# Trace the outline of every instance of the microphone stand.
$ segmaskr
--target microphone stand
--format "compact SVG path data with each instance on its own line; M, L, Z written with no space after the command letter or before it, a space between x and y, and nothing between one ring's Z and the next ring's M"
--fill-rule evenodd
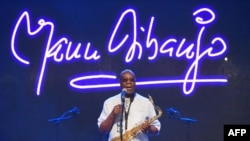
M123 119L124 107L125 99L126 98L122 97L122 109L121 113L120 126L120 141L123 141L123 136L122 138L123 130Z
M62 120L67 120L72 118L78 114L80 113L80 111L77 107L73 107L73 108L63 113L60 117L56 118L49 119L48 121L51 122L55 122L53 123L57 124L61 123Z
M80 110L76 107L74 106L73 108L63 113L60 117L56 118L48 119L48 122L53 122L57 125L56 136L56 140L58 141L59 139L59 135L58 137L59 131L59 126L61 122L61 121L70 119L74 117L75 116L80 113Z
M190 123L194 122L198 121L197 120L189 118L188 118L183 117L179 119L183 121L184 121L186 125L186 130L187 136L186 134L187 140L187 141L191 140L190 139L189 127Z
M169 114L169 118L174 119L180 120L185 122L186 132L186 137L187 141L191 140L190 139L189 127L190 123L195 122L198 120L194 119L183 117L180 116L180 112L176 110L172 107L171 107L169 108L168 108L166 112Z

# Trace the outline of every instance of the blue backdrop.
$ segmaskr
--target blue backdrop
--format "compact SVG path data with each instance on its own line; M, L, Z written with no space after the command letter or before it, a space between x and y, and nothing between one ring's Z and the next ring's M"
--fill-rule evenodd
M226 79L227 83L197 83L192 93L185 95L183 91L183 83L171 84L138 86L137 91L146 97L149 93L153 98L155 103L163 109L163 115L160 119L162 126L160 136L150 137L152 141L172 140L213 141L223 141L223 124L250 124L249 103L250 99L249 92L249 80L250 69L249 60L250 4L246 1L229 0L224 2L216 0L198 0L194 1L172 0L157 2L152 0L146 1L90 1L72 0L54 1L50 0L36 1L18 1L10 0L0 2L0 93L0 141L7 141L47 141L51 140L62 141L104 141L107 137L99 133L97 125L97 119L100 113L105 99L116 94L121 91L116 80L112 81L113 87L94 89L77 89L68 83L78 76L85 76L91 74L111 74L115 77L122 69L129 68L134 70L139 81L160 80L171 80L183 78L190 65L187 59L172 57L167 53L159 54L157 59L149 61L147 57L152 55L152 50L146 48L147 32L149 28L151 17L155 17L151 36L158 39L159 45L169 38L174 38L179 42L184 38L190 43L196 43L199 29L193 17L193 12L201 7L210 7L215 13L216 17L214 22L208 26L203 38L201 50L208 48L207 44L216 36L222 36L227 45L227 50L222 56L215 58L204 57L199 63L198 75L207 78L217 78L221 77ZM52 28L48 25L36 35L29 35L26 20L21 21L16 37L14 29L24 10L29 17L31 29L34 33L39 26L37 22L41 19L54 24L53 38L51 45L63 38L67 39L58 53L58 59L60 53L65 53L70 41L72 42L72 48L76 48L77 44L81 43L82 47L79 52L83 57L55 62L54 58L48 58L39 93L37 92L44 56L49 40L49 34ZM114 44L119 43L125 34L130 34L129 42L125 43L123 49L111 54L108 50L110 38L117 22L122 12L131 7L136 12L137 26L137 40L142 46L144 51L141 59L136 59L126 64L124 60L128 47L132 41L133 32L131 16L126 20L121 28ZM75 106L81 111L68 120L63 120L59 125L47 120L59 117ZM197 122L188 124L182 120L170 118L166 111L169 107L173 107L179 111L182 117L196 119ZM91 43L89 55L96 51L102 56L96 60L86 60L83 56L88 47L87 43ZM23 59L30 61L28 65L20 62L12 51L13 43L17 54ZM90 84L95 84L99 82L87 80L79 83L83 85ZM107 79L102 83L110 83ZM51 53L56 51L51 48Z

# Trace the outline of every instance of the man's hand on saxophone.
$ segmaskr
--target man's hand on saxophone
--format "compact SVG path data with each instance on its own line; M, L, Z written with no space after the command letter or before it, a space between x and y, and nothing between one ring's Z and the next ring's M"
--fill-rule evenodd
M148 121L145 121L143 125L142 123L141 130L143 133L152 134L158 134L158 129L152 125L151 124L150 126Z
M141 131L144 133L149 133L150 132L149 129L150 131L150 126L148 121L144 121L144 122L141 126Z

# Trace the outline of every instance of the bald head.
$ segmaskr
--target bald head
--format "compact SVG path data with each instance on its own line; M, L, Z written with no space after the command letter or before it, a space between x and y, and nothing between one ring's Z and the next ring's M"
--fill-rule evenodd
M123 70L120 74L120 81L125 73L130 73L134 78L135 80L135 74L132 70L128 69Z

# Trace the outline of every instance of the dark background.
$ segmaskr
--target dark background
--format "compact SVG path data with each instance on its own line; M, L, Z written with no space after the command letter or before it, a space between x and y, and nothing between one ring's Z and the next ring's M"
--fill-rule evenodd
M153 63L148 62L145 57L140 61L136 61L131 64L125 64L122 59L123 54L108 55L106 50L110 34L121 12L128 7L133 7L137 12L138 24L147 26L151 16L155 17L155 27L154 32L161 41L170 35L174 35L178 38L186 37L190 41L194 41L197 30L192 16L193 10L200 6L205 5L211 6L216 11L216 22L208 29L207 40L211 35L219 33L224 36L228 44L228 52L222 57L215 60L204 60L200 67L200 75L219 75L226 76L229 82L224 85L201 85L189 96L185 96L182 92L182 86L176 85L170 85L159 87L152 86L148 87L138 87L137 91L146 97L149 93L153 98L155 103L164 110L163 116L159 119L162 124L161 134L150 139L154 141L183 141L187 140L194 141L223 141L223 124L250 124L250 112L249 79L250 69L249 62L250 32L250 5L248 1L230 0L226 1L210 0L204 1L200 0L190 1L183 0L147 1L86 1L74 0L68 1L64 0L60 1L45 0L41 1L21 1L13 0L5 1L1 0L0 5L0 110L0 141L7 141L70 141L98 141L105 140L105 136L98 133L97 120L100 113L105 99L119 92L121 88L97 90L75 90L68 86L69 79L74 75L89 72L113 72L118 73L125 68L132 68L139 78L163 76L169 78L183 75L187 66L185 61L164 57ZM20 65L12 55L10 43L12 31L17 19L24 10L29 11L31 22L34 26L39 18L45 18L54 22L55 26L54 36L58 38L66 35L75 43L79 42L84 43L91 42L98 50L102 51L102 60L97 63L87 63L82 61L59 63L49 63L48 68L40 96L37 96L35 88L45 43L46 32L35 38L31 38L27 36L19 37L19 48L29 59L31 63L27 66ZM74 106L80 108L80 114L69 120L64 120L58 125L47 121L49 119L58 117ZM180 112L181 116L195 119L198 121L187 126L184 121L169 118L165 110L172 106ZM223 57L228 57L230 61L224 62Z

